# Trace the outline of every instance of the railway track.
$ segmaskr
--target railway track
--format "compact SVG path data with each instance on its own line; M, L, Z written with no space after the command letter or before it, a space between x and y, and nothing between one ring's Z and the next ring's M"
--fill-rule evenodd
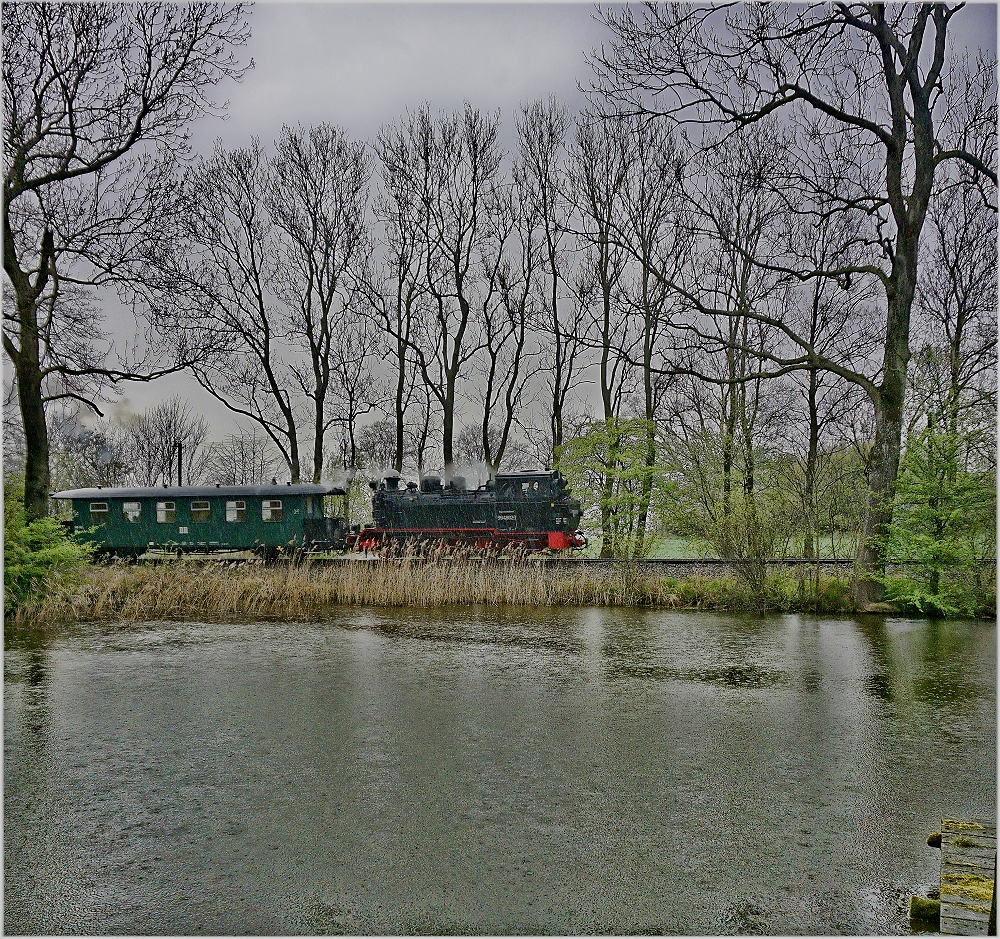
M542 555L526 555L524 562L546 569L570 569L574 568L613 569L625 566L654 571L673 572L710 572L722 573L738 569L741 562L716 558L674 558L612 559ZM766 562L769 568L797 568L817 566L827 570L849 570L855 562L850 558L830 558L814 559L793 557L771 559ZM347 553L343 554L314 554L296 558L299 562L305 560L314 565L333 565L353 563L371 563L381 560L380 555L370 554ZM205 563L223 563L231 565L263 564L259 557L246 553L226 553L206 554L189 553L184 555L184 560ZM172 554L158 554L150 553L139 558L139 563L175 563L178 559ZM920 565L913 560L889 563L890 569L900 569ZM984 567L995 566L996 559L984 558L979 563ZM460 563L472 563L482 559L463 557ZM286 565L291 559L285 558L269 563ZM410 556L409 563L420 563L423 559ZM429 563L434 559L425 559Z

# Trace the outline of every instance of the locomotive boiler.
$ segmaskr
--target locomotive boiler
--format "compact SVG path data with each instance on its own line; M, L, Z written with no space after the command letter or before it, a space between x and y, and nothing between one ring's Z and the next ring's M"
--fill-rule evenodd
M480 549L517 547L530 551L571 549L586 546L586 537L578 530L581 517L580 501L572 496L564 476L557 470L498 474L476 489L468 489L462 476L453 477L446 485L437 475L425 475L420 483L401 484L400 477L391 473L370 484L373 489L373 523L351 539L358 550L379 550L389 545L410 542L439 543L452 546L464 545Z

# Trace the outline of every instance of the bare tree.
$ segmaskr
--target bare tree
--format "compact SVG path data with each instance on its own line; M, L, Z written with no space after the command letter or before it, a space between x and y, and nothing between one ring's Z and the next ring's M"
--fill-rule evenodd
M432 435L437 429L431 392L425 383L416 384L414 396L416 400L413 408L415 419L411 422L406 431L407 455L412 457L418 476L422 476L427 468L437 456L437 452L432 442Z
M662 397L674 377L654 368L654 361L679 298L668 286L690 262L693 229L681 184L684 170L684 158L669 130L661 124L625 119L618 125L626 136L627 166L620 207L621 221L616 227L634 270L624 290L630 314L638 320L641 343L641 414L645 422L645 460L635 526L634 557L642 557L648 549L646 534L657 454L657 418Z
M532 287L535 272L539 265L538 220L518 201L514 188L509 188L502 194L498 194L495 210L491 215L491 230L482 249L484 280L489 284L480 313L483 351L479 370L482 381L479 387L478 400L482 410L480 444L484 461L491 471L500 468L520 409L525 389L535 370L533 356L527 347L529 325L533 318Z
M630 8L603 13L616 38L609 53L595 56L596 89L617 107L670 120L696 130L717 123L730 130L754 124L779 111L803 126L810 151L803 154L801 183L813 186L812 199L820 212L845 212L856 217L858 230L870 232L872 251L864 263L796 273L803 277L874 277L884 292L884 338L879 372L874 379L824 357L801 336L779 323L795 351L765 355L778 370L820 365L863 387L875 411L875 433L868 465L869 498L858 551L854 593L859 606L879 599L893 494L899 466L911 318L921 237L935 179L950 161L961 161L976 180L995 187L996 113L995 68L982 67L967 83L947 68L949 24L962 5L928 4L896 6L839 3L823 6L752 5L722 8L649 4L639 18ZM812 152L835 140L838 172L815 184L808 171ZM966 118L951 126L939 116L960 96ZM821 182L837 179L836 189L823 188Z
M226 151L218 141L210 159L200 158L185 176L185 196L189 207L185 217L185 239L177 253L173 279L180 287L164 300L173 304L174 331L192 345L200 345L205 352L192 369L201 386L232 411L255 422L271 440L287 464L293 483L301 479L296 409L289 386L287 328L272 292L281 264L275 231L263 198L269 190L269 167L259 142L255 137L249 147Z
M353 315L338 324L329 354L330 388L330 411L325 429L335 425L339 427L341 437L346 443L345 457L347 470L358 468L358 448L357 433L359 420L374 411L384 399L383 385L375 378L375 369L384 357L383 337L376 331L373 321L369 318Z
M618 451L615 425L619 418L630 375L628 359L621 351L631 345L626 336L629 325L620 290L620 282L628 256L615 233L628 165L625 136L620 125L585 113L578 121L570 161L570 177L579 235L583 248L579 285L581 300L588 310L590 321L589 341L598 354L600 394L608 439L605 458L607 466L601 501L602 558L619 553L612 495L618 467Z
M319 483L324 463L324 436L328 426L327 399L333 377L331 371L332 346L349 302L351 274L355 274L368 244L365 218L371 162L362 143L351 143L341 129L325 123L307 128L283 128L271 170L267 202L275 225L282 233L282 264L278 267L279 291L289 311L288 322L291 339L304 347L309 360L306 368L295 368L299 384L313 405L313 481Z
M358 436L357 451L360 465L371 475L381 470L395 468L396 448L396 422L391 418L384 418L365 427ZM397 474L403 472L401 467L396 469Z
M216 109L208 93L222 80L244 74L231 51L248 40L245 6L206 3L187 6L153 3L123 5L24 3L3 10L4 86L4 269L14 294L13 310L5 309L3 343L15 369L25 441L25 509L29 519L47 514L49 482L49 448L45 414L46 400L75 398L97 411L96 397L104 383L148 379L171 369L126 355L117 363L107 361L110 348L87 340L100 333L93 311L73 288L112 284L126 293L137 288L168 238L175 197L173 159L186 153L186 128L194 118Z
M518 148L513 168L514 181L525 217L535 221L540 231L539 258L533 273L538 313L534 325L544 339L542 366L548 390L552 466L558 466L560 449L564 441L566 400L578 381L577 368L583 330L582 309L571 286L572 245L569 233L573 207L565 163L567 158L567 138L572 122L566 108L551 96L546 102L536 101L524 106L517 118Z
M419 242L420 280L425 302L420 304L413 338L407 341L424 383L440 404L442 419L442 441L446 476L452 464L459 382L482 346L476 315L490 299L491 280L481 276L481 248L501 184L500 168L501 154L497 144L498 117L485 115L467 104L461 114L433 116L425 103L396 127L382 129L375 147L386 172L397 180L389 195L400 195L416 208L421 227Z
M917 366L925 380L914 383L909 409L925 418L935 415L945 433L956 439L960 424L981 408L985 398L987 415L995 409L997 328L997 215L977 189L948 180L935 194L928 215L929 236L925 243L916 299Z
M279 463L268 439L255 428L228 436L221 442L212 445L206 474L210 482L226 485L259 485L274 477Z
M785 161L785 144L777 127L760 126L734 135L683 163L675 162L671 240L641 254L635 247L634 221L622 228L620 236L651 283L657 283L671 311L671 329L663 331L656 351L663 363L654 367L648 354L642 362L643 372L673 379L666 438L676 463L681 466L690 528L725 556L746 561L756 580L761 575L762 551L772 550L775 541L767 527L777 521L774 502L768 498L768 512L761 514L760 505L762 459L769 475L788 389L761 372L760 355L776 343L779 331L761 320L762 313L781 319L789 302L788 275L773 265L783 259L788 208L774 182Z
M705 298L698 303L704 325L696 331L705 344L697 349L703 355L717 351L720 367L711 379L718 383L722 413L722 516L729 515L737 454L741 455L742 502L753 523L756 482L755 471L756 435L766 380L758 368L761 355L778 343L777 329L762 320L765 315L780 321L787 303L787 275L773 269L782 249L786 207L770 181L777 179L786 148L774 125L761 124L732 137L703 154L702 186L693 193L699 237L694 275ZM692 293L700 288L692 283Z
M153 486L175 478L178 449L180 445L183 477L190 484L201 480L209 460L209 451L204 445L208 435L209 428L204 416L193 416L189 403L175 395L140 414L134 415L121 424L124 454L129 469L127 475L131 482L141 486Z
M854 473L855 463L842 459L843 448L850 442L851 414L863 404L863 391L856 385L814 364L789 376L804 405L804 420L797 426L790 426L786 441L794 447L793 471L787 481L800 498L803 558L819 558L820 524L827 513L822 510L823 493L838 483L842 473ZM792 286L787 320L813 348L840 349L840 359L860 371L877 352L876 293L873 283L864 281L850 289L832 278L817 278ZM859 250L843 227L852 223L843 213L813 217L789 213L788 248L803 269L823 270L858 259ZM805 442L795 432L804 426ZM819 577L818 564L813 575Z
M416 392L415 386L418 380L415 360L409 352L415 339L416 312L423 296L421 284L421 244L424 228L422 202L406 178L394 172L395 161L407 158L404 138L385 133L375 142L380 161L379 177L382 185L374 204L374 216L382 224L384 252L381 271L373 265L367 267L359 282L368 300L367 308L390 337L389 351L394 363L392 384L395 433L394 469L400 474L403 470L406 447L406 416ZM399 149L394 153L390 150L394 144Z

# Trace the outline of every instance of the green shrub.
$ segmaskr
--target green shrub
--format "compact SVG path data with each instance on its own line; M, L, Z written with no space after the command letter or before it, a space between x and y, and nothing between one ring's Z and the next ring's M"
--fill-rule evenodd
M26 524L23 506L18 498L17 486L5 485L4 497L4 610L6 617L14 614L31 599L41 600L60 584L74 582L80 572L90 561L92 549L89 545L82 545L67 535L59 521L53 518L43 518Z
M971 577L957 577L939 582L937 589L932 591L923 580L910 577L888 576L885 580L886 600L896 604L905 612L918 613L935 618L991 616L995 614L995 588L988 584L977 584Z

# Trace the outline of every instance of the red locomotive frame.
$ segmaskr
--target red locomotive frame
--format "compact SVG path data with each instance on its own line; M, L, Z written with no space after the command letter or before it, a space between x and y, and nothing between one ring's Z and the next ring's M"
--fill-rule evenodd
M403 544L407 542L437 543L451 547L466 546L481 549L523 548L529 551L560 550L586 547L587 538L579 532L569 533L560 531L540 532L519 532L477 527L473 528L457 528L395 529L367 528L348 536L348 548L360 551L377 551L391 544Z

